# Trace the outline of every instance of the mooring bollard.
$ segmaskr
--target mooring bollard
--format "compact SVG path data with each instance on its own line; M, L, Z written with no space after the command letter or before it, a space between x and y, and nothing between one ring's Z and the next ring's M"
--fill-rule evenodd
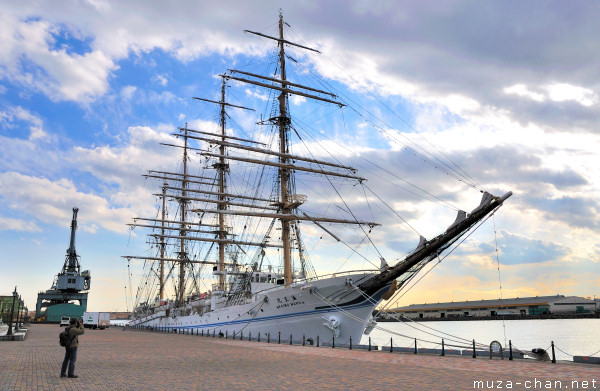
M393 337L390 337L390 353L394 352L393 351Z
M556 363L555 350L554 343L555 342L551 341L552 355L552 363L554 364Z
M268 332L267 337L267 343L270 343L270 332Z
M258 333L257 342L260 342L261 338L261 333L260 332Z
M333 336L332 348L335 348L335 333Z
M368 344L368 351L371 351L371 337L369 337Z
M292 334L290 334L290 345L294 344L293 343L292 340L293 342Z
M445 349L444 340L442 337L442 351L441 356L445 356Z
M414 342L414 354L416 355L418 353L417 346L417 340L415 337Z
M513 360L512 343L510 339L509 342L509 360L513 361L511 360Z
M278 344L282 343L281 342L281 332L278 332Z
M473 341L473 353L472 357L475 358L476 358L475 342L474 338Z

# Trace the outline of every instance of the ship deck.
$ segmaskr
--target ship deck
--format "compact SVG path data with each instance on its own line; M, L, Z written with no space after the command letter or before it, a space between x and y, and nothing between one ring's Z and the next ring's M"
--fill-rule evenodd
M302 390L306 389L331 390L371 389L375 390L396 389L464 390L489 388L486 382L495 381L493 389L507 389L507 382L512 382L512 389L547 389L546 382L551 381L553 386L548 389L588 389L600 388L600 373L597 366L562 362L555 364L524 360L509 361L497 359L448 356L444 357L322 347L279 344L129 330L114 327L104 330L89 330L81 337L76 366L77 379L59 378L59 372L65 350L58 345L59 328L55 325L34 324L30 328L25 341L0 341L0 390L104 390L108 389L129 390L182 390L199 389L256 390ZM483 381L483 386L477 386L473 381Z

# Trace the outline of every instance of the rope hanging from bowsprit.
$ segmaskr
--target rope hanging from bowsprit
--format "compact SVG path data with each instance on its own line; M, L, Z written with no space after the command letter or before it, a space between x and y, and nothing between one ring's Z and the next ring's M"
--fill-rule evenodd
M500 296L500 300L502 301L503 299L501 273L500 268L499 251L498 246L497 233L495 221L495 217L496 216L492 215L493 225L494 230L495 248L497 266ZM505 321L504 316L502 316L502 320L504 339L504 344L506 347L506 332Z

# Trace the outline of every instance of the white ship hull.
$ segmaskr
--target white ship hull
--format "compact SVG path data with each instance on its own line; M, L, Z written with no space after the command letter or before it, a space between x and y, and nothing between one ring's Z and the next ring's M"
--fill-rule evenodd
M252 302L246 304L229 306L202 314L194 314L182 316L167 316L167 312L163 310L145 317L131 320L130 325L197 334L226 334L230 337L258 338L289 341L290 337L294 341L311 340L331 343L334 338L336 344L349 343L352 337L352 343L358 343L374 309L381 300L381 295L390 289L388 285L380 289L371 296L367 296L356 288L356 284L365 281L376 274L370 272L362 272L296 284L289 287L277 286L254 295Z

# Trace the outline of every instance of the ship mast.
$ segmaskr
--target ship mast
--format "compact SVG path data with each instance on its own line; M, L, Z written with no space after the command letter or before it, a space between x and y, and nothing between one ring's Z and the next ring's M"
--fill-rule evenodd
M224 291L225 287L225 249L226 245L223 241L226 239L225 224L225 215L221 213L218 214L219 230L219 239L222 240L218 243L219 255L219 262L218 269L220 273L219 276L219 290ZM226 190L226 178L225 173L228 169L228 165L225 161L225 145L221 144L219 147L220 158L217 167L219 174L219 178L218 182L219 186L219 201L217 209L221 211L226 209L226 200L225 196ZM222 79L221 94L220 122L221 130L221 141L225 141L226 116L225 109L225 78Z
M162 189L162 200L161 225L160 248L160 260L159 289L159 299L162 301L164 298L164 261L162 261L165 256L165 245L166 247L165 238L166 197L166 191L168 184L165 180Z
M278 42L279 77L269 77L238 70L229 69L229 74L224 74L220 102L194 97L195 99L220 105L220 132L210 132L188 128L188 124L173 135L184 139L183 145L160 143L167 146L183 149L183 172L176 173L152 170L144 177L162 179L164 183L161 194L154 194L162 198L163 208L162 219L137 218L128 226L158 229L160 233L148 235L160 240L160 257L124 256L128 259L154 260L161 262L159 297L164 298L164 262L173 262L179 264L179 281L176 298L177 306L183 306L185 293L185 269L188 264L210 264L217 265L218 285L215 289L225 293L226 281L225 268L234 264L225 261L225 250L228 245L283 248L284 284L288 286L293 282L292 261L292 230L297 221L309 221L328 231L319 223L351 224L375 226L380 224L354 219L350 220L319 216L298 215L297 209L307 198L295 194L293 174L297 171L361 181L365 180L356 174L356 169L337 163L290 154L290 133L292 125L288 107L289 95L295 95L340 106L346 106L337 100L337 96L329 92L287 81L285 44L318 53L317 50L285 40L283 31L285 21L280 13L278 37L274 37L251 31L244 31ZM278 132L278 146L272 150L265 144L257 141L226 135L226 107L255 111L249 108L225 102L226 81L230 79L277 91L278 113L264 122L274 125ZM277 203L270 198L228 192L227 177L229 170L229 160L274 167L278 169ZM281 224L282 234L281 243L275 244L267 241L237 240L227 230L226 215L278 219ZM218 170L217 179L188 174L188 155L189 151L197 151L202 156L217 159L212 167ZM217 261L189 260L185 245L190 241L217 243L219 254ZM185 221L187 212L217 214L218 224L212 225ZM164 203L167 197L180 203L180 220L166 220ZM218 153L212 153L208 150L189 147L189 140L195 140L218 146ZM227 154L230 149L271 156L273 160L253 158ZM166 239L178 240L177 258L165 255ZM188 202L216 203L216 208L205 207L189 209ZM205 190L198 185L210 187L217 186L218 190ZM214 230L203 230L198 227L210 227ZM205 235L195 236L187 233L197 233ZM233 74L242 74L244 78Z
M219 188L217 205L218 223L218 249L219 253L218 262L218 267L219 279L218 286L220 291L225 291L225 249L228 244L227 237L227 232L225 229L225 221L227 206L232 205L251 207L251 205L239 204L235 204L228 201L227 197L231 196L239 198L255 199L247 196L237 196L227 193L226 175L229 170L229 165L226 161L226 152L227 140L232 139L248 141L226 135L226 112L225 108L228 106L254 111L253 109L248 108L227 103L225 97L226 79L222 74L221 96L221 100L217 102L207 99L194 97L194 99L219 104L220 106L220 134L216 135L220 139L219 146L218 162L212 166L218 170L218 184ZM201 137L189 136L192 138L208 142L214 142L215 140ZM198 191L199 193L215 195L215 192L204 191ZM195 133L216 136L207 132L195 131ZM208 199L202 201L215 202ZM205 239L207 242L211 239Z
M280 75L282 90L278 98L279 104L279 116L278 120L279 134L280 141L279 146L281 155L280 160L282 166L279 170L282 212L282 214L290 214L289 201L290 169L286 167L288 160L284 154L288 154L288 137L290 121L287 111L288 98L286 77L283 25L283 16L280 12L279 19L279 57ZM289 286L292 282L291 248L290 239L290 221L286 219L281 219L284 269L284 276L285 286Z
M186 198L187 194L187 169L188 147L188 133L187 124L186 122L183 136L184 140L183 153L183 176L181 184L181 192L182 196L179 200L180 206L180 237L179 260L180 258L179 267L179 285L177 299L178 305L182 306L184 301L185 287L185 270L187 255L185 248L186 232L187 234L186 225L186 205L188 201Z

